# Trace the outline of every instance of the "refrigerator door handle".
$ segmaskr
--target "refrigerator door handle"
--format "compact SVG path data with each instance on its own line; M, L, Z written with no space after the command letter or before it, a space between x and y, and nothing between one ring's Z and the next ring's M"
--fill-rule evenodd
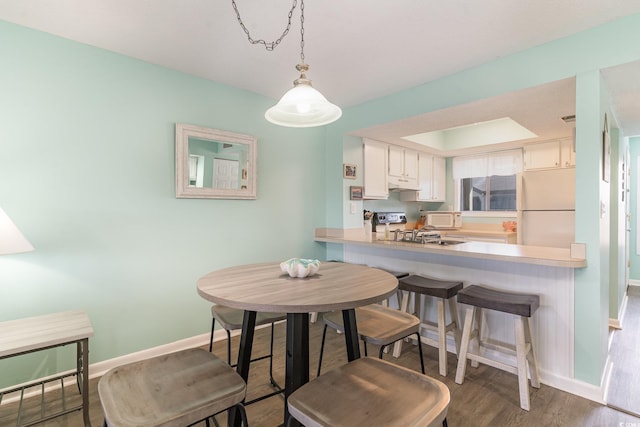
M524 192L524 182L523 177L521 173L520 173L516 175L516 210L519 212L523 210Z

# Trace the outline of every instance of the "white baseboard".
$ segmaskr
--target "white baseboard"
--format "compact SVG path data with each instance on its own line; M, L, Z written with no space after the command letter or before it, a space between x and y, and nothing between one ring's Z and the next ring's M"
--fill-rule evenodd
M605 405L606 403L610 379L613 367L613 363L610 357L608 355L605 366L605 369L602 378L602 397Z
M618 320L619 318L619 326L621 326L617 329L622 329L623 327L623 322L628 304L628 296L625 292L619 311Z
M576 379L557 375L543 369L539 369L540 382L546 385L578 396L605 405L605 387L608 383L612 365L607 357L605 368L600 387L598 386L580 381ZM511 355L485 348L482 352L483 355L504 363L514 365L516 362L515 355ZM447 346L448 352L454 355L456 350L454 341L452 336L447 335ZM437 333L430 331L426 331L426 335L433 339L437 339Z
M207 333L114 358L91 364L89 368L89 379L99 377L114 367L176 351L208 345L210 335ZM605 389L608 383L612 365L608 357L602 379L601 386L592 385L575 379L558 376L543 370L539 370L540 382L546 385L605 405ZM506 363L512 363L514 359L496 352L489 356ZM4 396L2 404L7 404L20 399L19 391L11 395ZM214 334L214 342L226 339L226 332L222 329L217 329ZM455 354L455 344L452 337L447 336L447 346L450 353ZM45 392L59 389L60 385L57 381L55 384L45 387ZM25 392L25 398L32 396L39 395L41 391ZM232 337L240 334L240 330L231 332ZM256 328L269 327L269 325L263 325ZM76 371L70 370L69 373Z
M605 405L603 385L599 386L587 383L574 379L556 376L543 370L539 372L541 382L549 386L566 392L595 402L600 404ZM606 370L611 371L608 367Z

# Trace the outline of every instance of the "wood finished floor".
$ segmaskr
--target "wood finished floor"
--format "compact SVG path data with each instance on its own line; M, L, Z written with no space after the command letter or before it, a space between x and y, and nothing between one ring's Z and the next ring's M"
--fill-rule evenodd
M612 367L607 397L607 404L612 407L640 416L640 288L635 287L629 291L627 305L622 324L622 329L615 332L611 346L610 355Z
M476 369L468 367L466 380L461 386L454 383L456 359L454 355L449 355L449 372L446 378L438 375L437 350L428 346L424 346L427 374L442 381L450 388L451 402L448 415L448 426L557 426L640 427L640 419L613 409L544 385L539 390L531 389L531 412L520 410L517 380L515 376L483 365ZM251 427L272 427L281 424L283 413L283 397L276 396L246 407ZM271 390L268 384L268 360L252 364L248 387L248 400ZM346 362L343 337L329 330L322 371ZM284 384L284 324L276 326L276 352L274 364L275 377L278 382ZM322 327L320 322L310 327L311 378L315 377ZM385 359L392 360L401 365L419 370L418 348L406 342L402 356L397 360L386 354ZM90 411L92 426L101 426L103 420L96 388L98 378L90 381ZM62 427L79 427L83 425L81 412L76 412L39 425ZM0 405L0 427L15 425L16 404ZM253 353L257 355L268 350L269 333L269 328L257 330ZM219 357L226 358L226 347L221 341L214 346L214 351ZM47 393L46 401L52 405L59 404L59 393ZM221 415L217 418L221 426L226 425L226 415ZM26 401L27 407L35 407L40 401ZM237 349L238 337L233 339L233 348ZM369 349L371 354L376 354L374 349Z

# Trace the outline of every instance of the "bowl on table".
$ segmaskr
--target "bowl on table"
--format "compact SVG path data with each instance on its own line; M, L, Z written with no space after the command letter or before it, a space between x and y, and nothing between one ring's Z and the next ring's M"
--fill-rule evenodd
M288 273L289 277L298 278L302 278L314 275L318 271L320 267L320 261L316 259L291 258L291 259L285 261L280 263L280 267L283 273Z

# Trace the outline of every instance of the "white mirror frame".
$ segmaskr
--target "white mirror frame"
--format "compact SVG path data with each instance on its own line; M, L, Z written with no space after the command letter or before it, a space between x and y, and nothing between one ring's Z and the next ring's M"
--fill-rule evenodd
M243 134L203 127L181 123L176 123L176 138L175 143L176 149L175 164L176 176L176 198L183 198L241 199L256 199L257 189L257 138L251 135ZM189 137L194 137L202 140L247 145L248 149L247 181L245 189L227 189L189 186L189 154L188 150Z

